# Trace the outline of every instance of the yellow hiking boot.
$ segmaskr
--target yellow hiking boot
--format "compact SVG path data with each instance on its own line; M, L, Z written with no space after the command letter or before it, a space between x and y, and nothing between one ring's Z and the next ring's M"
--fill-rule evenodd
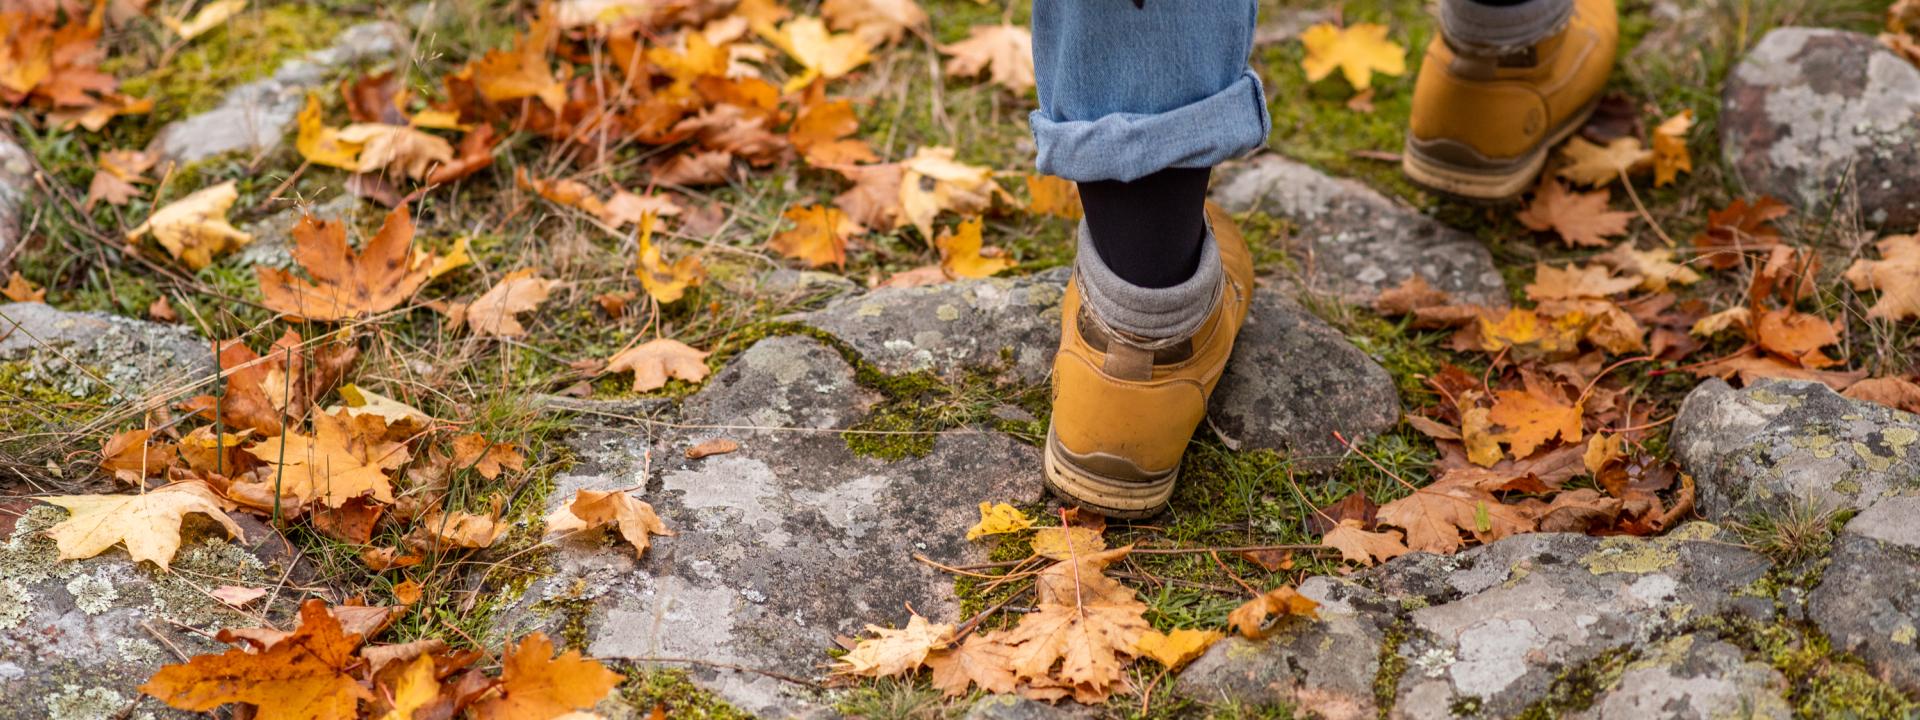
M1113 331L1082 307L1078 277L1070 281L1062 306L1062 338L1053 371L1053 408L1045 455L1048 488L1066 502L1116 518L1144 518L1161 511L1171 495L1184 449L1206 412L1207 399L1220 379L1248 310L1252 288L1252 261L1241 233L1224 211L1209 202L1205 212L1219 250L1224 279L1210 316L1192 336L1148 343Z
M1452 45L1438 33L1430 44L1415 87L1403 167L1410 179L1431 189L1473 199L1492 200L1512 198L1531 186L1543 167L1549 150L1584 124L1596 105L1614 61L1618 40L1615 0L1577 0L1567 27L1535 45L1502 54Z

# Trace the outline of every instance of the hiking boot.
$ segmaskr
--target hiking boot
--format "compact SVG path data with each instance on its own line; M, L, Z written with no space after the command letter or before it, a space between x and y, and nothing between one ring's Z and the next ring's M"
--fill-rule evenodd
M1191 336L1150 342L1112 330L1083 305L1077 276L1070 281L1062 305L1062 338L1053 369L1053 408L1045 455L1047 486L1064 501L1115 518L1144 518L1163 510L1171 495L1185 448L1206 412L1208 398L1222 374L1248 310L1252 288L1252 260L1241 233L1224 211L1209 202L1205 212L1219 252L1224 277L1209 317Z
M1512 198L1531 186L1545 163L1549 150L1583 125L1594 110L1613 64L1618 40L1615 0L1577 0L1566 28L1531 46L1504 49L1460 46L1437 34L1430 44L1415 87L1403 169L1414 182L1434 190L1473 199L1496 200Z

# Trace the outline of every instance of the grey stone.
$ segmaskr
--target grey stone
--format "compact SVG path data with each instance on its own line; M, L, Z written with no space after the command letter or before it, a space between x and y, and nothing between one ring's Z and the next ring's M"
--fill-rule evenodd
M1695 388L1683 402L1670 439L1676 459L1697 482L1699 511L1712 520L1746 520L1748 515L1794 503L1827 508L1865 508L1884 496L1920 485L1920 417L1873 403L1845 398L1821 383L1798 381L1763 381L1737 391L1718 379L1709 379Z
M262 265L285 269L293 266L291 254L293 229L309 214L319 219L345 222L352 228L353 213L359 205L359 199L349 193L343 193L333 198L313 206L290 208L243 226L242 230L250 234L254 239L235 253L232 263L237 266Z
M1076 720L1103 717L1097 709L1069 702L1053 705L1013 695L988 695L971 704L961 720Z
M960 377L967 368L997 368L1023 383L1040 383L1048 374L1059 337L1060 303L1069 271L1058 269L1031 276L964 281L912 288L883 288L861 295L837 299L820 310L785 317L824 331L847 343L881 371L896 374L928 370L951 380Z
M1210 403L1209 418L1215 429L1243 449L1266 448L1281 450L1308 470L1328 469L1338 464L1343 448L1334 437L1336 430L1353 442L1390 429L1400 420L1400 405L1396 385L1387 372L1335 330L1275 290L1256 290L1248 321L1236 343L1234 353Z
M148 149L159 154L163 160L186 164L232 152L263 154L275 150L304 103L307 91L322 84L334 68L345 64L393 56L406 46L406 32L398 25L384 20L353 25L340 33L331 46L285 62L269 77L230 89L217 107L163 127Z
M1842 211L1857 207L1865 224L1895 230L1913 229L1920 221L1920 194L1913 191L1920 178L1920 70L1867 35L1827 29L1790 27L1771 30L1731 72L1724 86L1720 128L1726 160L1751 189L1777 197L1810 212L1827 212L1837 198Z
M1920 497L1906 495L1884 498L1849 521L1838 539L1820 585L1809 596L1809 613L1837 648L1862 657L1878 676L1907 693L1920 693L1920 607L1920 519Z
M33 161L26 151L9 132L0 132L0 276L8 273L20 239L21 209L32 192Z
M142 717L188 718L196 716L169 709L136 689L164 664L181 662L174 650L191 655L225 650L208 638L221 628L258 626L257 612L284 628L298 598L282 591L243 614L205 595L205 588L233 585L271 589L280 586L288 562L273 531L253 519L235 516L255 546L241 540L228 541L218 526L204 518L189 515L185 542L172 562L173 572L163 572L149 563L135 563L118 546L90 559L61 561L52 541L41 532L66 516L59 508L25 502L7 507L9 528L0 544L0 698L0 720Z
M853 280L841 275L819 271L779 268L764 274L758 282L743 289L746 294L766 296L834 296L857 292L860 288Z
M165 325L101 313L66 312L38 303L0 303L0 363L19 362L27 365L17 379L40 383L76 399L103 393L108 402L155 399L150 394L183 395L197 382L211 378L217 367L210 344L183 327Z
M1211 197L1225 209L1237 213L1255 210L1292 221L1298 228L1286 240L1307 274L1301 280L1310 288L1355 304L1368 305L1379 293L1417 274L1462 302L1493 306L1507 305L1507 290L1487 250L1478 240L1384 196L1359 181L1331 177L1300 163L1269 154L1222 169Z
M1736 646L1707 636L1689 634L1656 643L1642 652L1643 656L1628 663L1618 678L1601 691L1589 708L1569 715L1575 720L1637 720L1656 717L1677 720L1719 720L1723 718L1745 718L1751 720L1787 720L1794 715L1785 697L1789 684L1777 670L1763 662L1747 660Z
M556 540L551 575L538 579L504 615L503 636L538 628L576 627L588 653L601 658L689 658L807 678L823 676L835 636L857 634L866 623L902 626L909 605L928 618L951 618L959 613L950 578L914 560L915 553L946 563L979 562L984 552L958 531L976 520L979 500L1036 501L1041 497L1039 450L986 431L943 434L925 457L890 463L853 454L839 431L858 422L872 398L855 385L852 369L835 351L808 337L775 337L756 343L684 403L676 426L611 424L578 432L568 442L582 463L557 479L550 512L582 489L637 488L677 535L659 538L643 560L598 534ZM769 718L825 714L820 700L772 676L692 664L692 678L743 709ZM695 460L683 459L686 447L717 436L736 440L739 451Z
M1317 619L1289 618L1262 641L1251 641L1236 635L1221 640L1183 671L1174 689L1178 695L1208 704L1235 703L1254 706L1288 705L1326 720L1359 720L1377 717L1374 683L1380 671L1380 649L1393 622L1395 609L1384 597L1350 580L1322 576L1308 579L1299 586L1300 593L1320 603Z

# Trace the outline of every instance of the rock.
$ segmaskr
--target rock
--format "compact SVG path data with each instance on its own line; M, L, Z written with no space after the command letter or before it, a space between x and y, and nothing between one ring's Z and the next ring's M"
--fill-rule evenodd
M1796 381L1764 381L1737 391L1718 379L1709 379L1695 388L1683 402L1670 441L1682 468L1697 480L1699 512L1712 520L1745 520L1755 512L1780 509L1785 503L1805 503L1830 508L1866 508L1884 496L1920 486L1920 417L1873 403L1845 398L1820 383Z
M58 561L55 545L40 532L65 517L64 510L23 501L5 509L9 526L0 545L0 698L0 720L138 717L188 718L197 716L172 710L136 690L162 665L181 661L174 651L192 655L226 649L208 638L221 628L258 626L258 612L283 628L292 617L296 596L281 592L266 607L256 606L242 613L206 596L205 590L222 585L274 588L282 584L288 559L272 530L251 518L235 516L255 546L237 540L230 542L212 521L190 515L186 542L173 561L171 574L146 563L135 563L118 546L88 560ZM13 513L26 512L13 523Z
M854 281L841 275L819 271L779 268L761 275L757 282L741 287L736 291L746 295L800 298L812 296L830 297L857 292L861 288Z
M1795 715L1785 696L1789 686L1782 674L1766 663L1746 660L1740 650L1731 644L1702 635L1682 635L1649 647L1644 657L1628 663L1618 678L1602 689L1590 708L1568 715L1575 720L1636 720L1655 717L1676 720L1714 720L1737 717L1758 720L1787 720Z
M285 269L293 266L291 254L293 229L309 214L320 219L332 221L345 221L350 229L354 227L353 214L359 205L359 199L349 193L343 193L325 202L307 207L296 207L283 210L260 220L245 225L242 229L253 237L252 241L236 252L231 262L236 266L262 265Z
M1384 597L1350 580L1322 576L1310 578L1301 584L1298 591L1319 603L1317 620L1289 619L1263 641L1251 641L1235 634L1218 642L1183 671L1174 687L1177 695L1207 704L1234 703L1253 706L1286 705L1328 720L1369 720L1378 714L1374 683L1380 671L1380 649L1394 620L1394 608Z
M1262 448L1281 450L1307 470L1328 469L1338 464L1344 450L1332 434L1337 431L1354 442L1390 429L1400 420L1400 402L1392 376L1338 332L1278 292L1262 288L1255 293L1248 324L1243 328L1225 374L1210 402L1209 417L1215 429L1243 449Z
M1507 304L1507 290L1486 249L1478 240L1388 198L1358 181L1331 177L1300 163L1270 154L1223 169L1211 197L1224 208L1235 213L1257 210L1293 222L1298 229L1289 236L1290 249L1311 272L1302 280L1313 290L1328 292L1353 304L1368 305L1378 294L1417 273L1461 302L1501 307Z
M187 329L102 313L65 312L39 303L12 303L0 306L0 377L42 386L74 399L94 397L106 403L144 399L151 393L188 390L194 380L210 377L217 368L210 344Z
M1829 636L1835 649L1853 653L1863 659L1877 675L1908 694L1920 694L1920 597L1914 590L1920 587L1920 516L1920 497L1905 495L1883 499L1850 520L1840 535L1820 585L1809 596L1810 615Z
M1076 720L1103 717L1096 708L1069 702L1053 705L1013 695L986 695L971 705L961 720Z
M995 433L941 435L925 457L890 463L854 455L838 431L859 422L873 399L854 382L853 370L835 351L810 338L790 336L765 339L745 351L682 405L681 430L610 426L579 431L568 443L582 463L557 479L549 510L558 508L581 489L639 488L676 536L657 538L645 558L637 561L629 548L596 535L559 540L551 559L553 574L535 581L504 615L503 637L534 629L570 629L591 655L603 658L690 658L805 678L822 676L835 636L858 634L867 623L903 626L908 605L929 618L950 619L959 613L950 578L914 560L915 553L954 565L983 560L983 549L964 540L961 530L976 520L979 500L1032 502L1041 498L1039 450ZM771 676L696 664L687 668L694 680L746 711L771 718L825 714L817 700ZM685 448L716 436L734 439L741 449L730 454L685 461Z
M1908 231L1920 223L1920 195L1912 190L1920 178L1920 69L1880 44L1873 36L1829 29L1786 27L1769 31L1728 76L1725 84L1720 125L1725 158L1749 188L1787 201L1811 213L1827 212L1837 198L1843 212L1857 207L1866 225Z
M306 92L323 84L334 68L351 63L392 56L407 46L407 33L399 25L384 21L361 23L343 30L330 47L284 62L272 76L230 89L217 107L173 123L163 128L147 150L159 153L164 160L187 164L235 151L261 155L276 149L304 103Z
M21 209L31 194L33 169L32 158L9 132L0 132L0 280L9 272L20 236Z
M845 342L883 372L894 374L930 371L954 381L968 369L999 368L1020 382L1035 384L1046 379L1059 338L1060 303L1069 271L1058 269L1031 276L964 281L912 288L883 288L858 296L839 298L820 310L784 317L826 332Z

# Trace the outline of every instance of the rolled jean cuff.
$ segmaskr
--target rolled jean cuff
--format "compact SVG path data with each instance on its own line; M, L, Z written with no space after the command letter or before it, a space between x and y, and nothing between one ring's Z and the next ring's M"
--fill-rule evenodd
M1089 121L1054 121L1037 109L1030 116L1030 125L1035 137L1039 172L1077 182L1107 180L1130 181L1169 167L1210 167L1264 145L1272 127L1260 79L1250 68L1223 90L1188 105L1153 114L1114 113Z

